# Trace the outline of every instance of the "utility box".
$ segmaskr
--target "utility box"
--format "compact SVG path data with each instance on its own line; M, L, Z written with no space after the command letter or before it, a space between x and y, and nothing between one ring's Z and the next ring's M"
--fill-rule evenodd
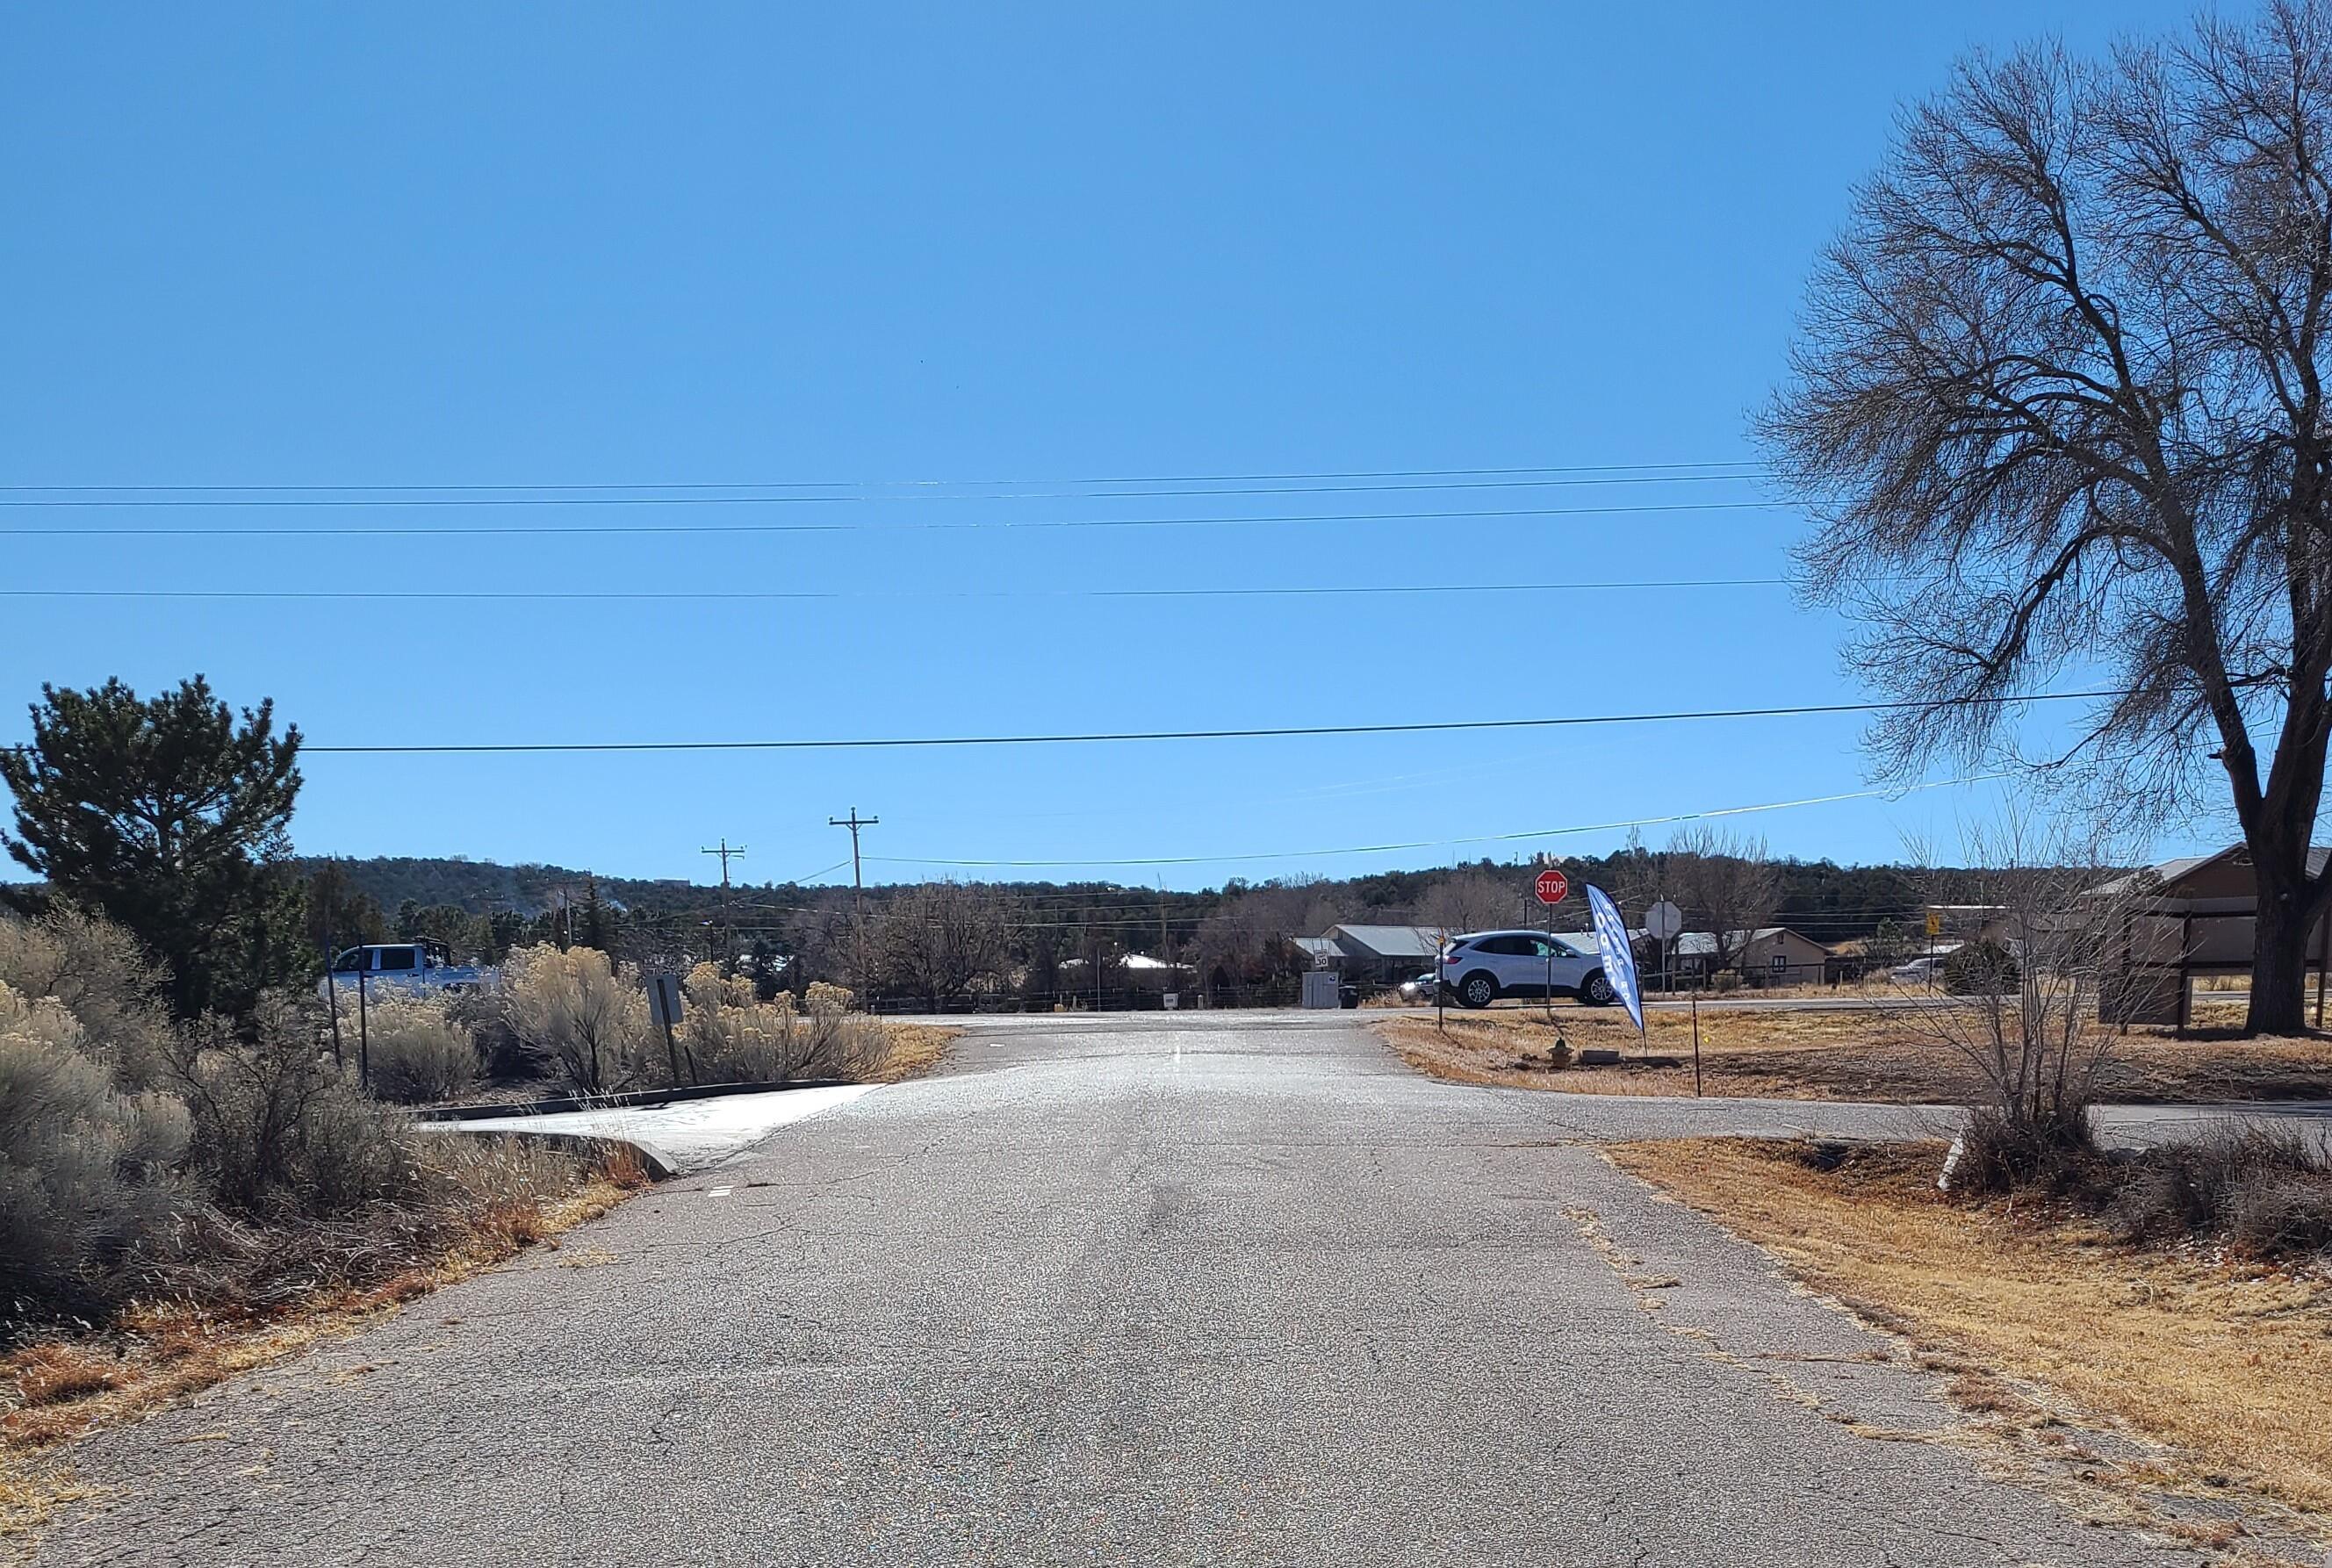
M1314 970L1302 975L1301 1006L1305 1009L1333 1009L1341 1007L1340 990L1340 976L1333 970Z
M2100 989L2099 1022L2111 1025L2180 1025L2184 1022L2181 1004L2190 982L2188 976L2179 970L2140 969L2127 972Z

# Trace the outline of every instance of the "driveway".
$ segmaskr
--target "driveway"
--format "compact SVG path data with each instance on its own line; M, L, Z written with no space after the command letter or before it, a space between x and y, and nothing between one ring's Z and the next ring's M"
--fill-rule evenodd
M941 1076L875 1092L791 1124L716 1169L657 1188L550 1250L426 1298L376 1329L80 1448L75 1462L105 1499L40 1545L39 1563L1347 1564L2153 1564L2195 1559L2080 1516L1958 1441L1935 1390L1891 1344L1784 1284L1761 1255L1612 1170L1578 1140L1640 1125L1744 1129L1831 1115L1848 1132L1916 1113L1736 1102L1653 1105L1454 1086L1411 1075L1349 1018L1315 1024L1200 1017L975 1029Z

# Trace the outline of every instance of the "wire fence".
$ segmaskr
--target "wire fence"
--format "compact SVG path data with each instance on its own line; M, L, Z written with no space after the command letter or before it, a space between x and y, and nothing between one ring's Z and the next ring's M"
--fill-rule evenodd
M1299 979L1248 984L1188 986L1169 991L1153 985L1104 985L1001 992L981 991L937 998L913 994L882 994L866 999L865 1009L879 1014L956 1014L964 1015L1072 1012L1146 1012L1297 1006L1301 1001Z

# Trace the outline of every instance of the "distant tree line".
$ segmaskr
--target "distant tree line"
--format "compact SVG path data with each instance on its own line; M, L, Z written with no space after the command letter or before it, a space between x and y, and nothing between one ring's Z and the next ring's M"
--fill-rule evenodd
M268 990L307 984L337 950L365 942L433 941L461 961L495 964L516 948L595 949L642 968L685 972L702 961L750 982L764 1001L826 981L876 1003L952 1005L975 996L1042 1005L1148 989L1192 989L1212 999L1280 999L1309 964L1297 941L1337 923L1414 924L1454 931L1546 923L1527 865L1488 862L1340 878L1300 875L1184 892L1111 882L899 884L865 889L779 884L718 887L454 858L302 859L292 856L288 830L301 784L297 726L277 727L270 704L233 711L198 677L148 701L116 681L86 692L44 688L27 749L0 755L0 772L16 797L9 854L43 881L5 889L9 901L34 913L54 901L100 913L135 934L169 978L168 1003L176 1016L244 1018ZM1683 905L1689 928L1716 934L1720 966L1747 932L1781 923L1824 944L1859 939L1886 950L1916 929L1921 904L1956 874L1773 858L1759 842L1690 828L1657 851L1635 842L1610 855L1566 856L1575 893L1553 916L1558 929L1585 930L1584 885L1606 886L1633 917L1659 897Z

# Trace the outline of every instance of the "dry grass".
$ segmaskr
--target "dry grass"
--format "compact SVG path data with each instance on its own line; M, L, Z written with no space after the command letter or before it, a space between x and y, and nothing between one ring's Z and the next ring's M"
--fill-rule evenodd
M23 1463L0 1456L0 1544L21 1539L47 1525L58 1507L98 1496L97 1490L80 1482L70 1467Z
M941 1026L883 1021L882 1026L889 1037L888 1047L870 1077L876 1083L894 1084L920 1076L934 1069L942 1060L961 1031Z
M603 1214L649 1181L635 1154L618 1148L597 1172L547 1190L529 1191L511 1180L511 1190L487 1194L425 1257L377 1278L330 1286L268 1306L188 1298L132 1305L100 1328L37 1338L0 1359L0 1541L41 1526L58 1505L89 1496L68 1468L43 1458L49 1450L97 1428L129 1422L233 1377L327 1342L348 1337L408 1301L507 1260L530 1246L556 1246L559 1234ZM524 1172L534 1156L511 1153L508 1171Z
M2332 1432L2322 1415L2332 1404L2332 1285L2316 1275L2228 1263L2189 1252L2144 1252L2113 1245L2075 1218L2007 1202L1946 1202L1932 1185L1943 1151L1924 1143L1858 1152L1835 1171L1816 1170L1789 1143L1688 1140L1615 1146L1613 1161L1778 1255L1799 1277L1921 1344L2060 1392L2170 1449L2143 1480L2206 1495L2239 1486L2313 1515L2332 1511Z
M1760 1010L1710 1008L1700 1015L1704 1093L1742 1096L1964 1104L1982 1093L1981 1080L1966 1059L1907 1020L1871 1010ZM1591 1009L1558 1001L1552 1029L1542 1007L1450 1013L1445 1032L1429 1017L1414 1015L1379 1020L1373 1026L1410 1066L1449 1080L1583 1093L1684 1095L1693 1094L1691 1021L1688 1013L1651 1011L1644 1046L1620 1009ZM2177 1102L2332 1098L2332 1038L2175 1038L2166 1029L2137 1028L2119 1039L2100 1085L2105 1097L2115 1100ZM1548 1055L1558 1036L1575 1049L1613 1047L1631 1060L1645 1053L1678 1057L1682 1066L1548 1067Z

